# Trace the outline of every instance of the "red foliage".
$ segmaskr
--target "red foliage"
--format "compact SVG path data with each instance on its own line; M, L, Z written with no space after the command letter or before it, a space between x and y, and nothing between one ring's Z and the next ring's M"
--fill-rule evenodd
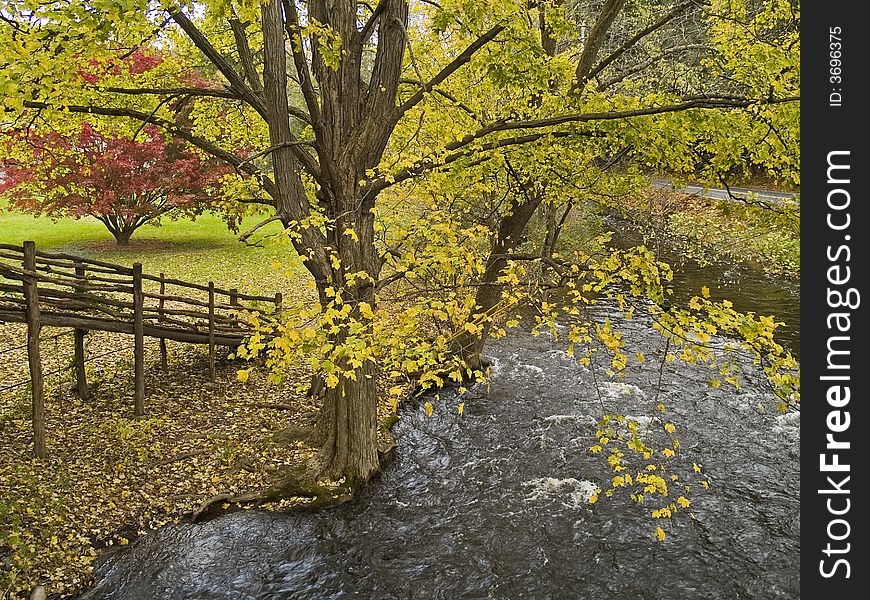
M228 168L216 166L193 153L179 139L168 143L154 126L146 126L136 139L103 135L86 122L77 136L71 139L53 133L29 138L33 151L26 164L5 160L0 163L0 171L5 171L5 176L0 179L0 193L4 193L15 207L34 213L78 218L89 215L99 218L122 244L135 229L168 213L196 215L213 197L211 191Z
M130 73L135 75L146 72L158 66L163 62L163 58L158 55L146 52L141 49L137 49L123 61L127 64Z
M161 56L140 48L135 50L122 59L114 59L107 61L92 59L87 59L87 68L79 69L79 74L85 82L94 85L108 75L120 75L126 72L132 75L138 75L149 71L160 65L165 59Z

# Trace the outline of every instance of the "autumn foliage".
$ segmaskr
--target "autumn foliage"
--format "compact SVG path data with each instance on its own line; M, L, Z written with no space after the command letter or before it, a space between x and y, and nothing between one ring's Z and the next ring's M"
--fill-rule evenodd
M194 217L202 212L215 197L220 179L229 169L199 157L179 140L167 140L153 125L145 126L137 136L130 137L102 134L86 121L76 136L68 137L55 133L30 135L26 143L31 149L27 163L9 159L1 161L4 177L0 181L0 192L8 198L13 207L38 215L79 218L90 216L99 219L112 234L119 245L127 245L132 234L142 225L159 223L162 217Z

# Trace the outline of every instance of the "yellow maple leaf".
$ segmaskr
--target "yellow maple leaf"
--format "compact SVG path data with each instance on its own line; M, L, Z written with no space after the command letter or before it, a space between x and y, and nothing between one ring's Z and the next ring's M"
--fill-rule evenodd
M664 541L666 537L666 533L665 532L661 527L657 527L655 531L655 535L659 542Z
M464 403L460 403L458 407L458 414L461 415L463 414L464 410Z
M434 408L431 402L427 401L424 405L424 408L426 416L429 417L433 414Z
M370 320L374 318L374 314L372 308L370 304L366 302L360 302L358 306L361 315L365 318Z

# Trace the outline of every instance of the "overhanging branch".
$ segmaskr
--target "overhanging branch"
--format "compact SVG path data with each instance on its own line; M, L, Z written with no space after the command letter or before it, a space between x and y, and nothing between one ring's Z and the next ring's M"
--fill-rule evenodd
M501 25L496 25L475 40L461 53L428 82L422 83L422 87L399 107L393 120L396 122L423 99L426 93L431 91L438 85L444 81L462 66L469 62L476 52L495 38L505 27Z
M63 109L75 113L130 118L141 122L155 125L168 132L181 138L214 157L218 158L242 172L255 177L262 183L267 192L271 195L277 191L272 181L253 165L244 161L236 155L221 148L209 140L193 134L169 120L136 110L122 108L74 105L65 105ZM44 102L24 101L24 106L29 109L40 110L54 108Z
M445 150L452 153L439 160L437 157L422 160L415 165L391 177L389 181L384 177L371 181L366 188L366 194L376 193L395 184L476 153L514 145L520 145L533 142L547 136L560 137L585 134L567 131L551 131L534 133L493 141L474 148L466 148L477 140L497 132L525 129L542 129L572 123L616 120L678 112L693 109L728 109L745 108L753 105L782 103L798 101L799 97L774 98L762 101L737 97L692 96L685 98L683 102L673 104L620 111L593 113L578 113L534 120L512 121L497 121L445 146ZM588 132L585 135L594 135Z

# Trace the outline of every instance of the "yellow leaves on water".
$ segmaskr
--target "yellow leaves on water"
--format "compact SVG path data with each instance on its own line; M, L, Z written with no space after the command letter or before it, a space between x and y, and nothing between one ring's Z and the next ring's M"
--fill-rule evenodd
M673 450L669 448L664 448L662 451L663 455L669 458L673 457L675 454Z
M676 426L672 423L666 423L664 426L665 431L666 431L671 434L674 434L676 430Z
M460 416L462 415L464 411L465 404L464 402L459 404L457 411Z
M434 409L434 408L431 402L427 401L424 405L424 410L427 417L431 417L433 413Z
M701 466L697 463L693 463L693 468L694 472L699 473L701 473Z
M659 542L663 542L666 538L666 534L664 530L660 527L656 527L655 531L654 533L656 538Z
M656 519L661 518L671 518L673 515L673 510L669 507L663 507L663 508L651 511L651 516Z

